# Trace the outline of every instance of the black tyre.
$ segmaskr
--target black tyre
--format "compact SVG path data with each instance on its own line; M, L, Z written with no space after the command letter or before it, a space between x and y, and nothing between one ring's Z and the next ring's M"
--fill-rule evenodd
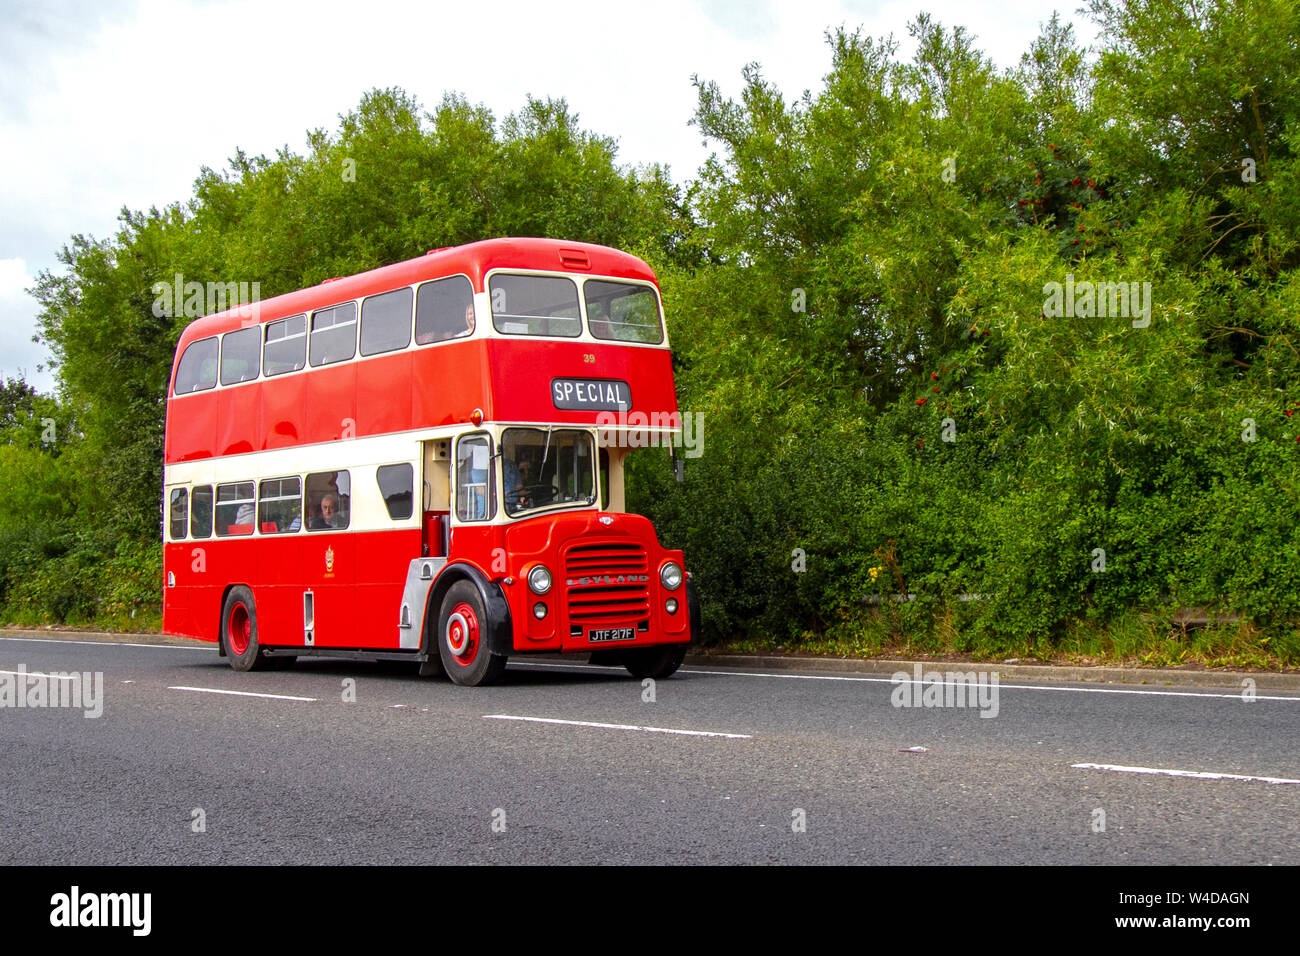
M688 644L675 644L641 649L628 649L623 652L623 664L632 676L641 679L647 678L660 679L671 676L681 665L687 652Z
M448 676L454 683L465 686L478 686L495 683L506 669L507 656L492 652L487 645L490 627L478 589L470 581L458 581L450 587L443 599L439 613L438 650L444 668Z
M254 599L250 589L241 585L231 589L225 600L222 611L220 637L223 648L232 668L239 671L248 671L268 668L271 659L262 654L258 636L257 617Z

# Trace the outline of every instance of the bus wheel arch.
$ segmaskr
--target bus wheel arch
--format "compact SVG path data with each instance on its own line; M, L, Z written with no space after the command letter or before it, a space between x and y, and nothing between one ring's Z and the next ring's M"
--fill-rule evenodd
M458 563L446 566L438 576L430 590L425 609L423 636L424 646L431 655L440 634L438 628L441 609L449 591L457 582L469 581L477 590L489 623L487 646L497 654L507 655L513 652L513 626L509 606L500 587L492 582L475 567L468 564Z

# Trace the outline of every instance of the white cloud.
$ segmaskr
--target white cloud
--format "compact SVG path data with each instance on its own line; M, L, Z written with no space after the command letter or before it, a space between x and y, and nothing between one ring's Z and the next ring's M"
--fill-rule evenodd
M54 267L56 250L71 234L111 235L121 206L139 209L186 200L201 166L222 167L235 149L270 154L285 145L301 152L307 128L335 128L338 114L356 106L363 91L398 85L431 108L450 90L487 105L499 118L522 107L527 95L564 97L587 129L617 138L624 163L667 162L678 183L692 176L709 152L689 122L697 102L690 76L716 81L729 96L740 94L742 67L754 60L790 100L819 85L831 65L824 32L843 24L877 37L892 33L910 55L906 25L922 7L946 25L965 24L1001 67L1014 65L1053 8L1046 0L814 0L750 3L733 0L664 0L651 6L575 0L560 5L525 2L463 4L340 0L270 4L257 0L115 2L110 7L65 0L58 16L41 14L41 4L28 3L15 19L21 38L0 46L23 54L1 62L0 177L0 255L22 258L33 270ZM25 321L6 300L3 366L10 365L11 324L27 322L22 340L30 338L36 304L27 305Z
M44 349L31 341L35 326L36 302L25 292L35 284L35 277L29 272L26 261L21 258L0 258L0 377L13 377L21 373L28 382L43 391L52 391L53 379L48 372L38 372L36 368L47 360Z

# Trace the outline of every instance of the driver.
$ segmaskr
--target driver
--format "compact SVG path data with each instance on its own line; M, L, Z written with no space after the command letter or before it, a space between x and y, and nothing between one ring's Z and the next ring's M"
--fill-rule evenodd
M523 483L518 465L513 459L506 459L503 464L503 479L505 504L512 510L523 505Z
M531 461L524 460L517 463L512 460L505 460L503 467L503 476L506 504L514 508L528 507L527 492L530 484L531 468Z

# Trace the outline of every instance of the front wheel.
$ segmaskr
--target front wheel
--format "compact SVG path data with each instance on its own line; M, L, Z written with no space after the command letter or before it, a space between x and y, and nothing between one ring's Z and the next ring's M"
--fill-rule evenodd
M506 669L507 657L489 650L487 640L490 624L485 613L482 600L476 587L470 581L458 581L450 587L442 602L439 615L438 650L446 673L454 683L465 686L478 686L495 683Z
M257 617L254 599L250 589L242 585L231 588L223 605L220 638L231 667L239 672L269 668L271 659L262 654L258 636Z
M660 679L670 677L683 663L688 647L685 643L640 649L628 649L623 652L623 664L632 676L639 679L649 678Z

